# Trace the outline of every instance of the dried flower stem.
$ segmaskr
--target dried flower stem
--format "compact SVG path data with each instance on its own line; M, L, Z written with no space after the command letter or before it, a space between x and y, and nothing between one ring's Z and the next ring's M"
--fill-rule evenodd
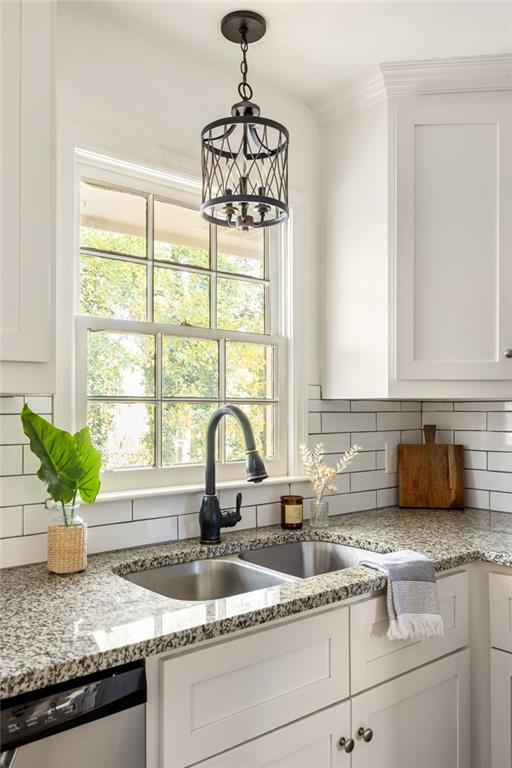
M344 471L349 465L362 448L359 446L355 445L345 452L334 467L327 465L324 458L324 445L320 442L311 451L303 444L300 445L300 451L304 467L309 478L313 485L317 505L320 504L327 490L336 492L337 488L335 482L337 475Z

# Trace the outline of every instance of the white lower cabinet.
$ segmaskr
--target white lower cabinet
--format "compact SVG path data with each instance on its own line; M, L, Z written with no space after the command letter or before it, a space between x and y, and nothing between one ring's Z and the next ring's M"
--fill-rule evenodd
M469 651L461 651L354 697L352 701L352 733L356 743L352 756L351 768L470 768L469 731ZM358 734L360 728L366 731L367 738L371 734L371 739L366 742Z
M512 654L492 648L491 653L491 762L492 768L510 768L512 763Z
M215 757L198 764L197 768L271 768L335 768L350 768L351 755L337 745L341 738L350 739L350 702L346 701L272 732Z

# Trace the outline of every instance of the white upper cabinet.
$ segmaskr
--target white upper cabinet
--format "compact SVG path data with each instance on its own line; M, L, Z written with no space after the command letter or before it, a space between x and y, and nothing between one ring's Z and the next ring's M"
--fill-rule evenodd
M503 398L512 396L512 127L512 56L412 65L383 65L385 85L369 107L367 97L361 99L361 110L345 113L323 128L326 229L326 309L323 396L327 398L381 397L456 398Z
M512 349L512 192L512 102L485 95L468 99L459 95L421 97L397 109L396 122L396 189L396 378L400 380L512 380L512 359L505 357L505 349Z
M1 250L0 309L0 359L9 363L48 363L52 360L54 336L52 298L54 235L54 138L55 130L54 75L52 39L54 4L50 2L35 3L15 0L0 4L1 56L1 173L0 238ZM5 377L14 381L11 373L6 368ZM5 370L2 361L2 379Z

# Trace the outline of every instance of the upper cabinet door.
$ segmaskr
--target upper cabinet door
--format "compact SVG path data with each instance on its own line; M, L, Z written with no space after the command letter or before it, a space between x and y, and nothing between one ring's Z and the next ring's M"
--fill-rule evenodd
M52 297L54 230L54 78L52 40L53 3L15 1L0 4L1 124L0 142L1 160L0 238L1 256L0 289L0 360L7 361L48 362L52 355Z
M396 118L396 378L400 380L512 380L512 359L505 355L512 347L512 107L510 95L477 94L472 96L451 94L442 97L424 96L398 107Z

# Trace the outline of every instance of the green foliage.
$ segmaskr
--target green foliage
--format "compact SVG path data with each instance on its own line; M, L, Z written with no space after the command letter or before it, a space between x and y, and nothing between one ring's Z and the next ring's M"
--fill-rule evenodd
M46 484L48 492L52 499L63 505L75 500L78 491L85 503L93 503L100 489L100 478L101 458L99 453L92 444L88 428L86 427L73 436L69 432L59 429L43 418L34 413L26 404L22 410L21 418L24 432L29 439L31 450L42 463L36 476Z

